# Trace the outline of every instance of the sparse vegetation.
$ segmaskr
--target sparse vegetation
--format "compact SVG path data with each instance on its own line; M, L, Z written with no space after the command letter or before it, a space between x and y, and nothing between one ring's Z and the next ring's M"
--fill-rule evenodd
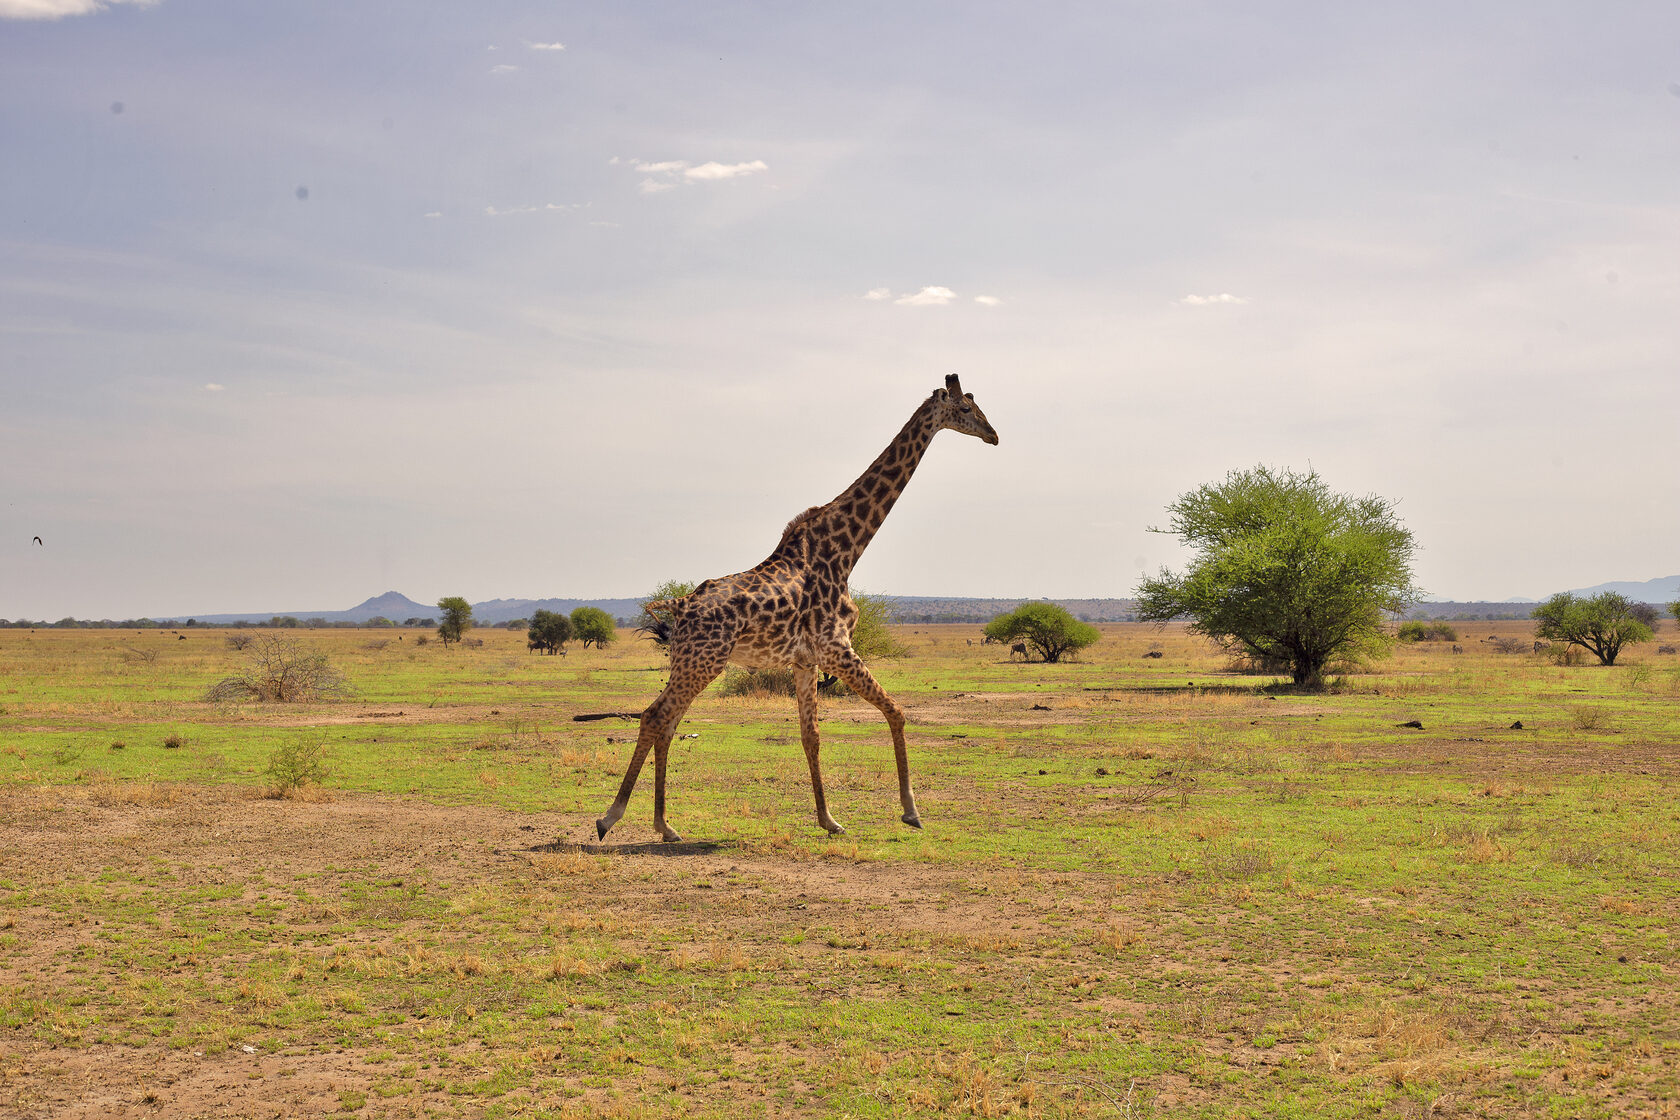
M1210 1116L1659 1116L1671 1097L1680 997L1669 930L1680 926L1680 809L1671 757L1674 661L1628 649L1611 672L1562 673L1541 657L1499 655L1489 636L1533 644L1528 622L1476 625L1462 655L1411 642L1337 692L1297 695L1225 671L1228 654L1180 626L1110 626L1079 663L1009 665L969 627L893 627L909 654L876 670L905 707L926 832L898 825L884 724L860 699L824 699L823 760L846 837L814 835L806 764L788 698L707 691L675 741L685 847L649 852L646 790L633 801L623 846L597 846L592 821L620 778L634 720L572 724L569 712L639 709L666 663L646 642L615 642L579 667L526 656L524 633L486 627L483 651L463 660L396 645L370 651L366 632L285 630L355 676L363 704L219 708L193 699L234 659L217 641L165 643L153 666L130 664L100 631L1 632L0 793L14 827L0 880L1 1102L131 1098L162 1114L262 1115L358 1106L363 1114L720 1115L772 1100L778 1115Z

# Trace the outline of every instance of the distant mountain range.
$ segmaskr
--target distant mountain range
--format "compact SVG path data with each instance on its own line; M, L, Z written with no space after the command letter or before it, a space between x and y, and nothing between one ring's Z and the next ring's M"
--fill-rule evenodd
M1059 599L985 598L881 595L892 621L900 623L984 622L1030 601L1048 601L1062 606L1076 617L1089 622L1134 621L1137 601L1125 598ZM290 616L306 622L317 619L329 623L364 623L381 616L400 625L410 619L436 619L437 606L420 603L391 590L346 610L275 611L193 616L205 623L261 622L276 616ZM596 606L623 622L633 621L640 613L639 598L593 599L563 598L503 599L473 603L473 621L490 626L529 617L539 608L567 614L579 606ZM1517 598L1500 602L1473 602L1436 601L1421 604L1411 613L1439 617L1527 617L1535 599ZM1632 600L1662 605L1680 598L1680 574L1641 582L1617 581L1574 590L1578 596L1614 590ZM159 621L181 623L185 615Z
M398 592L391 590L346 610L291 610L191 616L203 623L265 622L272 617L293 617L303 621L361 624L380 617L401 624L412 619L434 619L440 614L436 606L419 603ZM983 622L1033 600L902 596L878 596L888 604L888 613L895 622ZM473 603L473 620L480 625L494 625L517 619L528 619L538 609L568 614L579 606L596 606L623 622L633 621L640 615L641 599L582 599L570 598L514 599L502 598ZM1054 599L1077 617L1094 622L1131 620L1136 602L1127 599ZM161 619L166 622L182 622L186 616Z
M1641 582L1619 581L1605 583L1582 589L1576 589L1571 593L1581 596L1588 596L1607 591L1616 592L1635 602L1645 602L1655 604L1665 604L1680 599L1680 574Z

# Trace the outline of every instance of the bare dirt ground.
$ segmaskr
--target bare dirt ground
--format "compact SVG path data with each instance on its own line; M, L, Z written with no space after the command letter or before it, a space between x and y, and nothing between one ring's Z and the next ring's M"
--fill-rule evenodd
M979 897L962 888L971 869L769 857L710 843L594 845L591 821L343 794L324 802L255 799L232 789L172 787L167 804L98 803L100 795L73 788L7 791L0 799L0 879L97 884L103 875L140 872L167 864L176 876L175 891L240 889L248 902L258 899L252 876L283 883L305 877L313 894L331 899L337 886L372 866L388 880L423 873L439 891L513 892L542 876L543 861L615 852L617 874L588 883L589 909L598 921L636 926L654 916L701 909L737 927L785 925L792 910L799 921L844 930L866 947L872 932L913 930L936 939L1027 939L1042 931L1045 910L1028 890ZM258 1116L316 1115L338 1111L344 1093L366 1092L376 1077L366 1059L376 1044L315 1052L248 1052L240 1046L214 1053L152 1045L55 1045L0 1033L0 1116L22 1118ZM37 905L15 909L11 932L27 948L0 970L0 990L65 976L78 948L95 932ZM458 1111L462 1103L439 1093L434 1100L411 1095L402 1102L404 1112ZM290 930L299 926L296 911L271 921ZM369 942L392 937L389 929L367 932Z

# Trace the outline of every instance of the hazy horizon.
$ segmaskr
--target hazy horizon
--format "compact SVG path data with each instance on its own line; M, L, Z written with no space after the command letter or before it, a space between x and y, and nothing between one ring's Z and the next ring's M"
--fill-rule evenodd
M507 3L409 7L0 0L0 616L97 618L356 604L373 588L430 588L479 600L559 587L633 598L664 579L704 579L757 564L789 518L848 485L947 373L958 372L1000 433L998 447L943 433L855 573L858 586L883 593L1119 599L1184 552L1157 527L1178 494L1258 463L1318 472L1333 489L1392 498L1418 541L1416 580L1435 599L1498 601L1675 568L1680 549L1674 421L1680 414L1680 8L1644 4L1355 7L1311 4L796 7Z

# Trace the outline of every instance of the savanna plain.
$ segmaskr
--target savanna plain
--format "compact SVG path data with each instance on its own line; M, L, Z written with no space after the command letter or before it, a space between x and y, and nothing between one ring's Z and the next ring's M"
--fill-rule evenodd
M1527 622L1467 622L1457 643L1418 642L1313 694L1233 671L1225 654L1179 628L1113 624L1074 664L1024 664L968 626L895 627L909 655L873 667L908 710L911 769L926 830L901 825L886 723L854 696L821 700L829 806L850 831L832 839L816 827L792 699L711 690L692 707L671 752L670 814L685 843L660 845L651 830L651 764L608 844L593 834L630 755L633 721L573 722L574 713L641 710L661 687L664 655L624 630L608 649L529 654L522 631L475 629L480 646L417 645L415 631L291 631L345 674L355 695L331 703L214 705L202 697L241 663L226 630L0 631L0 1116L673 1116L1572 1117L1680 1115L1680 657L1639 645L1613 667L1562 666L1529 651Z

